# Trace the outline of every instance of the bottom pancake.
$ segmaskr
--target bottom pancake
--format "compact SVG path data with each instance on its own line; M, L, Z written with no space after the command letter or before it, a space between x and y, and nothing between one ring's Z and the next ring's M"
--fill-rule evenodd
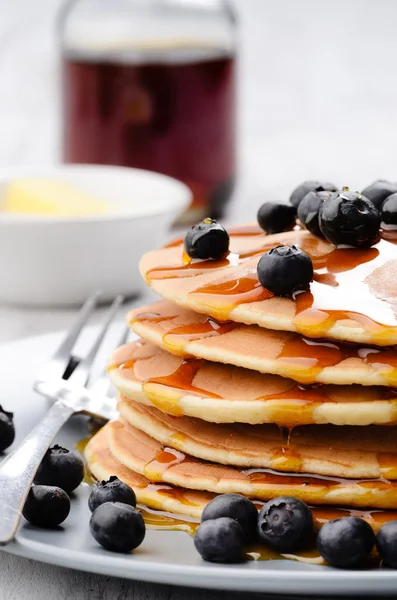
M157 441L138 429L125 422L113 421L107 426L109 448L113 456L124 465L155 483L167 483L179 487L197 490L204 490L215 493L240 493L250 497L265 500L284 495L293 496L309 504L347 506L357 508L378 508L397 509L397 482L392 482L382 479L360 480L289 473L281 474L270 470L253 468L249 469L241 469L217 464L193 458L172 448L165 448Z
M166 484L151 483L147 478L130 469L113 457L109 449L108 440L108 433L109 425L106 425L89 441L85 449L84 454L90 471L96 480L107 480L110 476L115 475L134 489L138 503L154 509L191 517L199 520L202 512L206 504L214 498L215 494L207 492L188 489L176 488Z
M215 495L207 492L178 488L168 485L151 483L147 478L131 470L114 458L109 450L108 441L109 425L105 425L90 441L85 448L85 456L89 468L93 476L98 480L107 480L110 476L114 475L132 487L136 494L138 503L156 510L166 511L182 517L187 516L198 520L205 506ZM364 511L344 508L322 507L313 507L312 512L316 529L331 519L350 515L362 517L371 525L375 532L386 522L397 519L397 511L386 511L380 510ZM262 503L258 502L258 509Z

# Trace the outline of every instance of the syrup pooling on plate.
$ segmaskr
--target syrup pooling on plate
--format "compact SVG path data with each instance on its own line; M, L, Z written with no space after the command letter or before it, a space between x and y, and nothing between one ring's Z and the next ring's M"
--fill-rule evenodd
M217 275L210 282L202 284L200 277L197 286L189 292L196 305L200 305L213 316L222 320L227 320L235 308L245 303L260 302L254 309L267 314L266 302L270 297L262 296L256 286L257 281L256 268L259 257L266 251L279 244L294 244L300 247L312 258L315 274L309 291L298 294L293 300L283 299L286 304L294 303L295 313L291 324L296 331L311 337L325 337L338 321L349 321L368 332L374 343L385 345L394 341L397 325L396 313L397 280L397 249L393 241L382 239L374 246L368 249L346 248L335 249L333 245L306 232L297 231L271 236L271 241L257 230L249 235L242 227L240 235L230 231L232 253L224 259L195 262L186 265L176 257L174 266L152 269L147 272L148 282L166 277L193 277L213 270ZM234 248L241 239L246 241L241 251L235 253Z
M162 531L182 531L187 533L193 538L200 523L198 521L189 519L181 515L176 515L159 510L154 510L144 506L138 506L144 519L147 528ZM325 522L333 519L350 516L355 516L366 519L375 530L388 521L397 518L397 513L382 511L361 511L349 509L327 509L312 507L314 526L317 531ZM302 551L291 554L281 554L268 548L263 545L257 544L253 544L245 547L245 554L248 559L259 560L277 560L288 559L311 564L325 564L317 550L314 546ZM261 502L257 508L261 509Z

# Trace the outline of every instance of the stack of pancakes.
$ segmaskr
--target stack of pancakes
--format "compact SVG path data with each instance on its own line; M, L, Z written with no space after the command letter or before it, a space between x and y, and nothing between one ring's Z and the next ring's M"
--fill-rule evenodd
M221 260L192 260L183 252L183 239L143 256L140 269L149 286L164 299L129 313L129 324L140 339L118 349L112 357L108 375L118 391L119 418L107 424L88 444L85 455L93 475L100 480L115 474L132 486L141 505L199 519L204 505L218 493L242 493L261 502L282 495L298 497L314 508L314 520L320 523L339 514L363 515L376 529L385 521L397 518L397 355L397 245L385 238L369 249L340 248L301 230L266 236L258 226L245 226L230 231L230 253ZM280 244L299 246L312 257L315 277L308 290L297 293L291 298L274 296L258 282L256 266L263 253Z

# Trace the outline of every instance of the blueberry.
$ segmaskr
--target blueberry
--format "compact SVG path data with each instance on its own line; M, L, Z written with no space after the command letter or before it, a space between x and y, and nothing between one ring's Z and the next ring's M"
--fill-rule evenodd
M379 211L386 198L393 194L397 192L397 183L388 181L387 180L379 179L374 182L362 190L362 195L369 199L375 206Z
M116 476L111 476L108 481L99 482L94 484L88 500L89 508L92 512L99 506L107 502L121 502L136 507L136 497L135 493L131 487L118 479Z
M145 537L146 530L144 521L140 512L133 507L127 504L119 502L107 502L102 504L92 513L90 521L90 530L92 535L98 543L108 550L116 552L129 552L136 548L141 544Z
M304 546L307 541L311 538L313 530L313 521L312 514L307 505L298 499L285 496L271 500L264 505L259 513L258 524L258 532L260 540L268 546L280 552L292 552Z
M385 564L390 567L396 569L397 567L397 520L387 522L381 527L376 537L376 545L379 553Z
M197 550L204 560L214 562L228 563L241 561L242 559L244 545L246 541L246 537L242 528L236 520L228 517L222 517L212 520L207 520L201 523L196 532L194 539L194 544Z
M298 207L300 203L307 194L312 191L329 191L333 192L337 191L338 187L333 184L328 182L324 182L308 180L299 185L292 193L290 197L290 202L293 206Z
M207 259L211 258L216 259L223 257L229 250L229 236L226 230L216 221L207 217L200 223L192 227L186 234L184 242L184 248L187 254L192 258Z
M23 515L27 521L36 526L46 528L54 528L63 522L67 517L70 511L70 498L64 490L58 487L43 485L35 485L30 490L23 509Z
M260 259L257 266L257 274L261 285L273 293L277 296L291 295L295 290L307 287L313 277L313 265L309 256L300 249L295 246L278 246L265 253Z
M258 210L257 217L258 222L261 228L269 234L273 234L290 230L294 227L296 216L296 208L285 204L278 204L269 202L265 202Z
M375 207L372 202L357 192L352 192L345 190L333 194L328 199L324 201L319 210L319 225L322 232L327 239L337 246L341 244L357 247L369 247L378 239L381 218L379 212Z
M67 492L71 492L79 486L84 476L84 462L77 454L59 446L60 445L56 445L47 451L39 467L34 480L35 484L53 485L61 488Z
M331 192L323 191L314 191L308 193L301 202L298 207L298 217L302 225L313 234L318 237L324 237L319 227L318 215L320 207L326 198L327 199L331 194Z
M245 496L238 494L223 494L216 497L206 505L202 513L201 522L217 519L221 517L228 517L233 519L239 523L243 530L248 540L253 540L256 536L257 528L258 512L254 504Z
M389 196L385 201L382 206L381 213L381 224L383 228L388 229L397 229L397 192Z
M366 521L357 517L343 517L329 521L322 526L317 538L317 548L321 555L330 565L341 568L354 567L361 566L371 551L375 543L375 536L371 527Z
M13 421L13 413L5 411L0 404L0 453L6 449L13 443L15 436L15 429Z

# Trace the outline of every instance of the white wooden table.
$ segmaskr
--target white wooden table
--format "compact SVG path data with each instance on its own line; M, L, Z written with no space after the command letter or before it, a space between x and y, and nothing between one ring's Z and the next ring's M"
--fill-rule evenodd
M240 172L239 185L230 214L231 219L248 220L254 216L259 203L266 198L282 199L299 182L309 177L324 178L358 189L377 177L397 179L397 35L397 1L387 0L234 0L241 15L240 89ZM61 0L0 0L0 165L35 164L57 161L59 154L58 78L56 46L53 23ZM1 553L0 558L0 597L9 600L81 600L121 600L125 598L169 600L216 598L230 598L230 594L212 593L127 582L45 565ZM0 306L0 344L13 339L68 327L73 311L57 310L47 311Z

